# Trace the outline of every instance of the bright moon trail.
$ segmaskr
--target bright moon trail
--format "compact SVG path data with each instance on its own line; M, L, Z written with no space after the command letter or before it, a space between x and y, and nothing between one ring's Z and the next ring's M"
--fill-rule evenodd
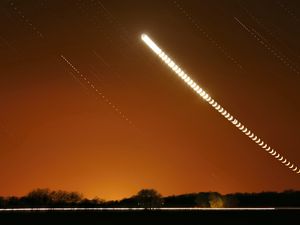
M165 64L170 68L191 88L201 97L207 102L218 112L249 138L253 141L262 149L268 153L274 158L294 172L300 175L300 168L279 153L265 142L253 132L240 122L228 112L208 94L195 82L191 79L189 75L184 72L175 62L152 41L150 37L145 34L141 34L141 38L146 45L157 55L158 55Z

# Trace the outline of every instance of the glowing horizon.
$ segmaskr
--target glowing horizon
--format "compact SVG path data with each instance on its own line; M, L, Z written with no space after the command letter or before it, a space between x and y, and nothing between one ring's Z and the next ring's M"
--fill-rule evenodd
M260 148L264 150L271 155L276 159L295 173L300 174L300 168L279 153L273 148L254 133L229 113L194 81L190 77L190 76L183 71L156 43L146 34L141 34L141 38L146 45L170 68L176 73L178 77L179 77L191 88L202 98L207 102L225 118L249 138L257 144Z

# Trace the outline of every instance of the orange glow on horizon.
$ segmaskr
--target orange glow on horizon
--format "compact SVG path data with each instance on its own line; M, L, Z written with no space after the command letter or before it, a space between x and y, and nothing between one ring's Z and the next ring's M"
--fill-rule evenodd
M101 0L104 9L94 1L79 1L75 4L69 1L12 1L1 1L0 68L0 174L1 179L0 196L23 195L36 188L48 188L54 190L78 191L88 198L98 197L106 200L130 197L143 188L154 188L164 196L195 192L216 191L223 194L238 192L281 191L288 189L300 189L300 178L276 160L269 160L273 156L290 167L293 165L264 144L270 143L283 151L286 158L299 162L300 152L299 126L300 122L299 77L292 69L300 66L295 57L296 50L300 49L299 36L291 19L278 11L276 4L256 0L236 3L201 1L141 1L133 0L129 3L107 0ZM174 80L174 74L166 67L146 48L138 35L143 29L157 39L169 56L177 60L193 77L189 76L171 61L167 61L182 78ZM257 137L224 109L227 109L264 138ZM261 27L245 12L244 6L265 25ZM258 148L257 144L274 155L265 154ZM222 100L222 107L211 98ZM269 28L278 40L263 28ZM276 24L279 30L274 30L272 24ZM278 50L273 54L268 48ZM206 103L199 101L199 94ZM250 137L252 141L244 137L244 133ZM232 124L239 128L232 130ZM216 110L227 119L220 117ZM167 60L167 55L160 55ZM191 87L198 95L191 92ZM243 26L249 28L250 34Z

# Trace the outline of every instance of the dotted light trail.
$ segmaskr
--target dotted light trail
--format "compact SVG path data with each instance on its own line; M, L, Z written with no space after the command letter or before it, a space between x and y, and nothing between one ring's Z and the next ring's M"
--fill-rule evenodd
M292 61L286 56L274 47L260 34L253 28L250 28L241 22L241 20L236 17L233 18L250 34L250 35L265 48L276 58L284 65L288 68L293 72L299 75L300 73Z
M200 32L209 42L213 45L228 59L234 64L238 66L241 69L243 69L242 65L220 44L217 40L213 37L202 27L199 24L186 9L183 8L183 7L178 1L174 0L173 2L175 6L182 14L184 16L189 20L195 29L196 30Z
M97 88L92 82L77 69L65 56L61 55L59 56L77 73L86 83L91 88L100 96L102 100L108 104L120 117L126 121L131 125L134 126L134 125L130 119L115 105L98 89Z
M17 8L17 7L13 1L12 2L11 0L10 5L17 14L21 19L24 24L28 27L36 34L41 38L44 38L43 34L34 26L32 22L27 19L21 11L21 10Z
M265 142L253 132L235 118L228 112L217 102L207 93L195 82L191 79L189 75L187 74L166 54L145 34L141 34L141 38L148 47L161 58L162 61L170 68L191 88L199 95L224 117L249 138L257 144L258 146L291 170L296 173L300 175L300 168L279 153Z

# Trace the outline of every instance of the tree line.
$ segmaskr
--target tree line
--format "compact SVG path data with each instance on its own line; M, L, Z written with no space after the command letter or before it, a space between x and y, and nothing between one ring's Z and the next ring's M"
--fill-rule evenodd
M48 189L36 189L21 197L10 196L12 197L0 197L0 208L12 208L35 207L138 207L145 208L168 207L192 207L219 208L242 207L300 207L300 191L289 190L281 192L242 193L227 194L223 195L217 192L202 192L179 195L175 195L164 197L155 190L153 189L142 189L135 195L121 200L111 201L106 201L100 198L88 199L78 192L69 192L60 190L56 191Z

